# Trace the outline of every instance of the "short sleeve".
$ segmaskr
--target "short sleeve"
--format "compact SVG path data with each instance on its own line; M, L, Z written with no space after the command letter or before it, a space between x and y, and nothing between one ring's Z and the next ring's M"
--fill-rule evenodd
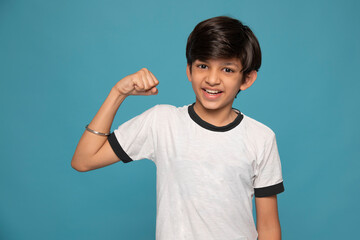
M278 194L284 191L284 188L282 174L281 165L275 134L272 134L269 140L265 142L265 146L262 148L262 152L257 160L256 170L256 174L253 185L254 185L255 197L264 197Z
M156 106L155 106L121 125L107 138L109 142L116 155L125 163L130 162L134 160L147 159L154 161L155 157L154 144L154 140L156 131L154 131L155 125L154 126L156 111Z

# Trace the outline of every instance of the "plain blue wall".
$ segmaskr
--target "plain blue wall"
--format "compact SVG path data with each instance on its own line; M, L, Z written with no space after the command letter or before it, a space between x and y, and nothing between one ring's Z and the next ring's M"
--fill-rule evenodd
M263 53L263 63L256 83L237 98L235 106L248 115L271 127L276 133L282 162L285 192L278 196L280 220L284 239L355 239L358 233L360 165L359 94L360 83L357 71L360 65L360 6L359 1L244 1L240 0L216 1L147 1L143 0L125 1L19 1L1 0L0 5L0 81L1 116L0 215L0 239L13 240L28 239L95 239L154 239L156 206L155 185L155 166L147 160L126 164L118 163L105 168L85 173L76 172L70 165L73 153L86 124L90 122L112 87L119 79L146 66L160 79L159 96L128 98L121 108L121 114L117 115L113 128L155 104L166 103L180 106L194 102L192 89L186 77L185 47L187 36L198 22L212 16L227 15L238 18L251 27L259 39Z

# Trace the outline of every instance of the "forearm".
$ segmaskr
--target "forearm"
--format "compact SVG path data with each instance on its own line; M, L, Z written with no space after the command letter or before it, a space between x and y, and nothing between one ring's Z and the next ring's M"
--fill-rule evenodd
M88 165L91 165L91 159L99 150L104 144L107 140L107 136L100 136L92 133L88 131L84 131L75 151L71 164L75 169L87 171ZM117 111L123 101L125 100L126 96L120 94L114 87L110 92L106 99L93 119L90 123L88 127L99 132L107 133L111 130L111 126Z
M145 68L133 74L129 75L117 82L110 92L108 96L93 119L88 126L89 128L98 132L107 133L109 132L116 113L122 102L125 100L126 96L133 95L156 95L158 91L156 87L159 82L151 72ZM106 136L101 136L85 130L82 136L75 151L71 164L73 168L79 171L87 171L106 166L119 161L119 159L108 142Z
M102 105L97 113L89 125L89 128L93 129L97 131L106 133L110 131L112 123L116 114L116 113L120 106L123 101L125 100L126 96L122 95L114 88L112 88L109 94ZM97 135L91 134L87 134L87 136L95 136ZM91 132L85 131L85 133L89 133ZM107 138L100 138L101 139L103 140Z
M279 222L269 225L259 225L257 229L258 233L258 240L281 240L281 228Z

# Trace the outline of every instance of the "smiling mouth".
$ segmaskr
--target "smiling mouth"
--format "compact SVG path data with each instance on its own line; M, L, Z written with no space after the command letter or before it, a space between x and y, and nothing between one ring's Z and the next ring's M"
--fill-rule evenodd
M214 90L204 89L202 90L211 95L215 95L221 93L222 93L222 91Z

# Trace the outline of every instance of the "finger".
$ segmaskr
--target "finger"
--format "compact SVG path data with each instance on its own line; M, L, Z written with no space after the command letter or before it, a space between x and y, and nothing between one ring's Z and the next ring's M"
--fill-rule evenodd
M145 76L146 76L146 80L148 84L149 87L145 90L149 90L153 87L157 85L155 83L154 81L150 71L146 69Z
M149 72L154 82L155 86L159 84L159 81L158 80L150 70Z
M144 86L143 82L141 78L141 76L137 76L134 80L134 87L136 91L144 91Z
M158 94L158 88L157 87L153 87L151 90L152 94L154 95Z
M152 88L144 92L143 91L143 95L156 95L158 93L158 89L155 87Z
M156 86L157 84L158 86L158 81L152 73L152 72L147 69L146 70L146 75L149 85L149 89L150 89Z
M143 90L146 91L150 89L152 87L150 83L149 82L149 78L148 74L149 76L148 72L147 74L148 70L144 68L139 72L141 73L142 81L144 88Z

